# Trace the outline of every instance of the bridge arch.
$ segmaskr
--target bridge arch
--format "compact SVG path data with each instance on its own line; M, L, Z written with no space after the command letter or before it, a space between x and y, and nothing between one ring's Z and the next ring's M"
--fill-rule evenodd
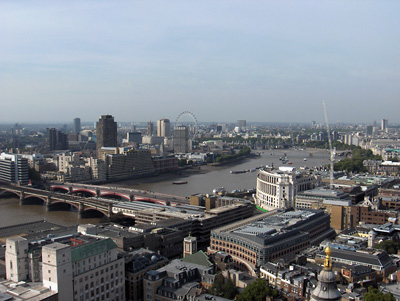
M77 188L79 189L73 189L72 192L74 194L80 193L82 192L91 196L96 196L96 192L86 189L82 188Z
M130 201L130 200L129 196L122 194L114 192L107 192L100 194L100 197L107 197L112 198L112 196L119 196L119 197L124 199Z
M97 213L99 213L104 217L108 217L108 214L104 212L104 211L97 208L89 207L85 207L85 208L82 213L83 213L83 216L81 217L87 217L91 213L95 213L95 215L100 215Z
M64 186L51 186L50 190L53 191L62 191L66 193L67 193L69 192L69 188Z
M14 195L18 198L22 197L21 196L21 194L22 193L18 192L15 191L2 188L0 188L0 191L2 191L10 193Z
M39 199L43 201L45 204L47 201L47 197L45 196L35 195L25 194L24 196L24 200L35 198L33 199Z
M52 199L50 207L51 205L62 204L67 204L77 209L78 211L79 209L79 204L72 202L68 202L68 201L66 202L62 200Z

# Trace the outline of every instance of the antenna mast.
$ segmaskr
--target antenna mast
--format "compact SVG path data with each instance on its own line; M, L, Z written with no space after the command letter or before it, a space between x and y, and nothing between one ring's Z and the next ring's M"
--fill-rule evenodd
M333 190L334 186L333 187L334 170L334 166L335 152L334 152L332 147L332 143L329 125L327 113L325 100L323 100L323 104L324 114L327 130L328 138L329 142L330 156L330 189Z

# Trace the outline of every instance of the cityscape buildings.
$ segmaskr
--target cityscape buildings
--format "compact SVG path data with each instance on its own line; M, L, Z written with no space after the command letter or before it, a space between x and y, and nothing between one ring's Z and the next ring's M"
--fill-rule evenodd
M68 141L67 136L66 134L59 131L54 128L51 128L49 131L49 149L50 151L57 150L67 150L68 148Z
M31 240L21 237L8 238L6 242L6 254L7 262L6 267L7 279L17 283L23 281L42 282L44 287L58 293L58 299L67 301L74 300L80 301L94 299L125 300L125 279L124 258L119 258L115 243L110 239L101 239L80 235L57 236L51 239Z
M258 268L270 261L275 261L281 258L292 258L311 245L317 245L325 238L334 236L334 232L330 225L330 216L322 211L299 210L282 213L274 211L257 216L222 227L211 231L211 241L208 250L209 253L215 253L221 251L230 254L239 269L244 269L252 273Z
M174 144L174 152L177 153L187 153L189 150L189 137L188 128L185 126L175 126L174 129L174 134L173 138Z
M28 160L21 155L1 153L0 156L0 180L5 182L14 183L22 185L27 185L29 181L29 169Z
M381 122L381 129L382 131L386 131L388 128L388 120L386 119L382 119Z
M76 118L73 120L74 128L74 133L79 134L81 131L81 120L80 118Z
M277 169L271 167L267 167L259 170L257 178L256 204L261 207L266 209L285 208L295 207L295 197L296 193L313 188L317 185L317 179L311 172L297 172L295 168L291 167L280 167Z
M101 149L103 147L117 147L117 124L114 120L114 117L110 115L102 115L96 125L96 148L97 158L101 158L102 154Z
M161 119L157 121L157 136L162 137L170 137L171 133L170 132L171 128L170 121L169 119Z

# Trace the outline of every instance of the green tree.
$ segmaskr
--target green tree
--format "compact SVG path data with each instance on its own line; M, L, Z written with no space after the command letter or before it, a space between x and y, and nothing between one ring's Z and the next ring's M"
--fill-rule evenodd
M230 279L232 278L228 278L225 282L223 286L223 297L227 299L233 299L236 295L237 291L235 286L234 285L232 280Z
M259 278L245 288L238 296L238 301L263 301L265 300L267 296L277 297L279 294L279 292L268 285L267 281Z
M216 276L216 278L210 290L210 293L216 296L221 296L223 295L224 279L223 277Z
M382 242L374 245L373 247L376 249L381 249L386 251L387 253L392 254L397 254L397 253L399 249L399 243L391 240L386 240Z
M391 293L387 293L385 294L380 291L377 289L371 286L368 288L368 292L364 294L364 300L367 301L394 301L397 299Z
M29 177L32 181L39 182L41 181L41 178L40 173L33 168L29 168L28 173Z

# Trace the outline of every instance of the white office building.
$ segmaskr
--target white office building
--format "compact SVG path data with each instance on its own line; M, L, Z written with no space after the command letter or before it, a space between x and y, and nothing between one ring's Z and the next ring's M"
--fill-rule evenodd
M297 172L295 167L280 167L279 169L269 168L260 169L257 178L257 183L255 201L257 205L265 209L270 210L278 208L282 208L283 209L295 206L295 196L297 192L311 189L317 186L317 180L313 174L304 172Z

